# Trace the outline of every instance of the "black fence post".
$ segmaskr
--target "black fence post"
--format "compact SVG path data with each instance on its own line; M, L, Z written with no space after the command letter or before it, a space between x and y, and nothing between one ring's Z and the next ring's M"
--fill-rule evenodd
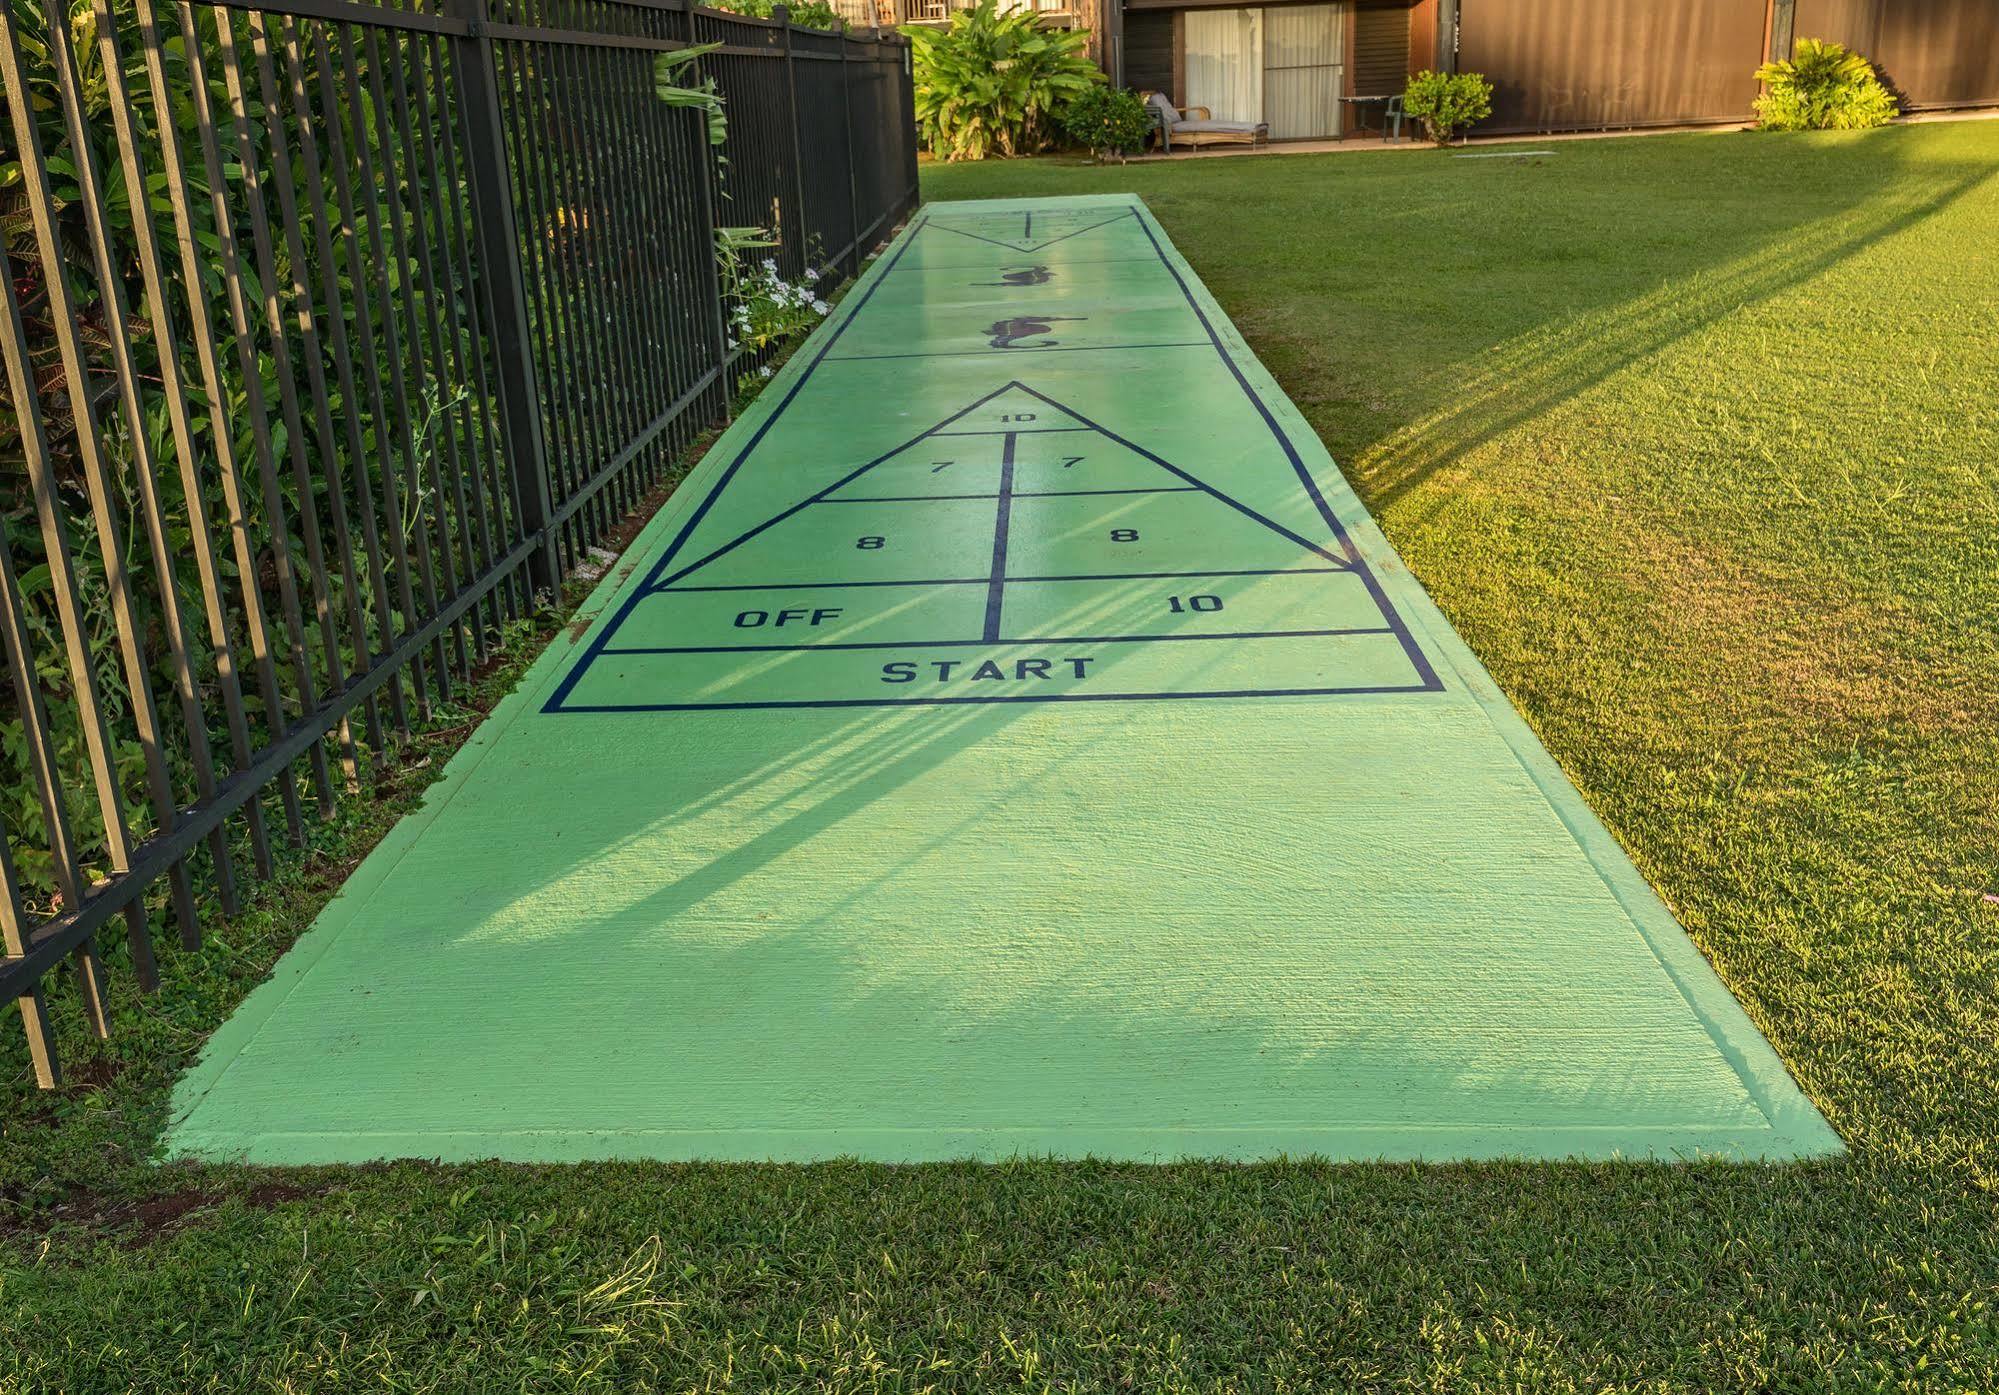
M907 213L920 203L920 179L918 154L920 131L915 122L914 109L913 42L905 35L898 34L902 60L898 63L899 77L899 95L896 118L907 112L911 123L905 132L906 146L906 183L903 210Z
M716 380L714 391L720 408L715 415L724 422L733 422L734 385L728 380L732 355L727 326L727 308L718 245L722 225L717 185L719 176L712 153L706 112L688 112L699 125L697 152L701 170L699 196L703 230L708 240L710 275L703 284L712 290L712 313L710 317ZM700 41L695 12L697 0L678 0L684 20L684 40L690 48ZM695 78L700 78L700 59L696 59Z
M513 202L497 68L485 0L446 0L446 13L469 23L469 34L451 40L467 141L470 202L479 233L482 266L493 313L493 347L498 371L502 434L516 488L519 529L522 539L540 542L527 564L531 590L555 591L561 581L556 532L549 525L553 510L538 377L532 350L519 238Z
M862 259L858 194L852 135L852 94L850 82L849 51L851 39L843 30L839 47L843 130L849 190L850 274L858 274Z
M795 66L793 55L792 27L787 5L777 4L772 7L772 19L782 26L786 92L788 105L795 216L798 232L799 271L803 272L809 264L805 242L809 225L806 214Z

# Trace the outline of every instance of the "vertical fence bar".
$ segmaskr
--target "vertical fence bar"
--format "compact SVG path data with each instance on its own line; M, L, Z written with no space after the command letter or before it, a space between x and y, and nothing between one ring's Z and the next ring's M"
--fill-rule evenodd
M236 224L228 200L220 138L192 4L179 6L183 47L190 74L189 86L208 186L216 248L223 271L245 405L250 421L257 476L265 505L265 526L271 537L271 570L277 581L300 713L299 726L316 727L318 714L305 630L277 480L272 435L255 327L252 292L262 288L246 286L246 266L235 232ZM323 742L313 742L310 763L323 810L332 808L333 792ZM250 587L262 573L248 526L238 531L239 565ZM227 395L216 402L223 415L216 433L235 430L227 415ZM232 512L247 518L247 497L239 493L231 498ZM303 845L303 829L294 817L289 830L294 845ZM218 42L228 28L228 11L218 14ZM171 118L163 108L159 118L163 127ZM293 390L289 379L280 379L285 391ZM270 701L283 702L275 693Z
M251 241L287 439L286 452L298 497L295 514L306 553L306 587L324 658L327 692L336 694L345 684L345 674L318 514L307 433L295 366L302 359L316 388L315 407L324 403L324 387L308 300L298 320L287 328L285 283L271 230L260 151L268 148L289 243L297 219L289 201L290 159L280 126L265 108L261 122L254 122L235 33L234 12L217 5L214 10L225 90L234 131L245 205L250 215ZM358 789L357 763L350 723L343 714L334 724L343 772L349 789ZM285 516L283 493L274 471L265 477L266 507L274 530ZM319 788L323 815L331 816L334 800L330 778ZM320 441L330 444L330 432L321 412L314 415ZM313 704L309 660L301 682L305 702ZM249 16L253 44L260 46L256 27L262 16ZM293 332L299 334L298 360L291 347ZM257 139L259 123L263 129L263 145Z
M73 835L64 805L56 751L49 735L47 716L36 673L26 617L21 605L19 582L4 537L0 537L0 647L4 649L22 725L29 765L59 886L64 898L78 903L82 894ZM38 1085L46 1089L61 1082L60 1062L42 988L37 982L17 998ZM28 929L23 912L23 898L4 825L0 825L0 944L11 957L26 954ZM7 290L10 314L17 324L10 275Z
M136 619L107 449L98 425L83 341L81 312L70 287L56 220L57 210L46 159L34 122L14 11L0 11L0 54L34 235L42 263L65 386L75 418L75 438L96 529L119 651L156 826L164 832L174 827L175 809L143 646L144 635ZM68 550L46 452L36 492L51 553ZM108 1030L93 941L76 962L96 1028L104 1035ZM152 954L144 909L136 904L128 920L128 938L142 982L151 977ZM182 925L193 919L192 893L185 862L176 860L170 875L170 893ZM115 758L107 740L92 756L101 764L100 785L110 789L110 806L117 806ZM15 392L25 418L36 410L32 373ZM87 644L80 633L72 663L79 680L90 664ZM130 849L112 847L115 870L129 868ZM67 30L63 12L57 10L52 28Z
M489 48L493 71L504 71L504 80L515 92L515 100L505 103L506 129L492 144L503 177L507 172L506 154L500 140L512 142L515 186L502 180L494 197L507 201L510 214L517 196L529 231L524 240L517 230L508 252L517 271L510 284L520 286L520 275L527 275L533 287L532 298L520 296L521 313L532 310L533 344L523 338L518 352L531 375L538 360L546 371L541 397L523 407L532 411L547 443L538 475L542 496L539 514L552 577L559 578L564 557L574 557L569 541L576 533L571 523L549 531L555 489L560 487L565 500L573 489L573 467L579 455L570 405L570 375L559 371L555 349L562 339L554 305L558 297L552 252L545 235L550 205L540 168L546 144L525 122L528 84L542 77L540 47L518 42L507 44L504 70L500 68L501 49ZM493 276L495 297L502 295L507 281L503 271ZM525 507L529 483L517 479ZM481 236L495 235L490 218ZM506 343L506 326L503 322L500 343ZM475 150L486 142L475 136ZM477 75L469 62L464 71Z
M356 573L346 502L346 489L325 375L317 320L307 280L308 265L293 171L290 142L286 139L264 15L252 11L248 22L266 145L270 148L293 305L293 325L305 366L333 534L334 551L338 552L351 641L359 670L368 667L366 632L359 605L363 585ZM311 459L294 449L292 459L300 513L304 517L308 564L314 571L314 595L327 657L329 689L336 692L345 685L345 664L328 589L332 578L322 549ZM358 789L358 773L350 726L343 718L339 726L343 768L350 790ZM379 716L371 699L364 707L371 742L380 747ZM323 226L325 209L321 206L314 223ZM270 290L275 299L281 289L274 278ZM330 311L337 313L337 300L329 298Z
M189 549L194 555L217 684L222 697L232 759L239 770L251 762L249 730L235 653L231 640L214 533L203 489L188 390L177 351L159 353L160 380L166 397L189 526ZM137 119L127 84L115 19L108 0L94 0L107 100L114 123L127 190L151 187L140 153ZM170 343L167 283L151 218L134 214L132 230L152 324L163 347ZM245 819L251 843L253 864L261 876L270 876L271 860L261 802L253 799L245 805ZM230 878L217 878L223 913L234 914L237 908ZM142 44L150 44L155 36L142 11ZM173 147L162 134L162 164ZM175 175L163 171L161 178L175 191ZM217 833L226 838L226 829L219 824ZM157 55L147 52L149 66Z
M361 357L361 379L367 383L367 405L374 430L374 458L380 473L382 527L372 528L375 509L372 491L363 494L364 539L372 537L378 551L384 533L390 546L373 581L385 653L397 640L385 571L394 571L397 598L407 634L418 624L396 480L396 447L376 342L371 280L364 267L363 228L352 186L358 177L364 189L368 255L379 273L382 262L372 169L366 153L367 127L352 66L351 34L344 25L340 31L349 80L346 88L348 120L342 121L341 90L334 85L332 48L323 25L314 31L314 55L339 214L344 234L350 287L356 310L355 329ZM398 679L391 687L391 701L401 735L410 736L407 705ZM421 711L427 711L422 658L411 661L411 682ZM384 301L380 317L393 351L393 314ZM356 480L368 480L367 461L356 463ZM346 128L351 120L354 147L350 155ZM354 413L360 412L360 398L352 397Z
M403 182L408 191L407 234L398 255L407 267L409 251L413 247L423 308L420 313L416 296L405 294L411 349L418 373L424 404L423 428L419 439L429 460L436 540L435 555L444 604L455 601L460 590L457 554L452 531L453 501L463 515L463 472L456 433L450 429L450 398L456 395L447 368L440 325L445 310L438 300L426 206L435 195L434 174L419 158L424 143L417 138L420 115L414 114L406 56L422 54L420 35L391 35L387 46L394 104L394 128L401 135ZM463 622L451 625L451 644L461 678L470 681L470 663ZM400 200L391 206L392 227L400 229ZM429 352L428 367L424 368L426 344Z
M213 799L216 789L210 739L200 702L181 606L176 550L170 542L148 422L140 371L125 333L108 335L132 461L128 475L138 491L137 512L153 566L161 629L172 668L172 686L179 700L188 743L187 753L201 799ZM65 24L50 30L50 52L70 141L91 256L110 323L123 326L131 323L120 263L112 244L104 190L88 128L75 52ZM226 832L219 824L207 840L223 900L234 902L234 879ZM200 934L190 894L177 897L174 904L183 946L197 948ZM170 376L175 359L168 323L156 312L153 325L163 374ZM157 972L147 943L143 955L134 953L139 980L148 991L157 986ZM134 210L133 225L150 230L141 208Z
M437 613L438 597L423 504L423 457L418 448L419 424L411 406L410 389L413 379L419 407L425 398L420 338L414 329L415 308L408 290L410 266L395 149L395 132L382 75L383 62L375 28L362 30L365 69L349 57L348 67L356 86L357 123L356 144L370 188L370 234L378 265L385 344L402 449L402 501L409 514L397 531L414 543L415 573L410 584L421 586L422 611L411 608L410 627L420 626L419 616ZM434 690L440 701L451 701L450 665L441 633L432 647ZM361 107L365 102L373 112L380 147L379 183L375 175ZM383 252L381 228L385 223L393 256L394 278ZM388 33L391 47L401 41L396 30ZM394 313L399 300L404 314Z
M165 44L151 0L135 0L155 127L160 142L164 179L180 253L180 265L203 394L207 402L211 440L237 574L238 596L270 741L279 742L289 733L265 607L259 587L236 450L231 400L226 390L222 360L204 286L201 242L193 218L197 201L176 121L164 63ZM303 841L300 799L293 770L288 766L276 782L292 841ZM267 844L255 836L263 823L258 800L250 801L250 818L257 871L268 878L273 869ZM202 501L201 524L206 527L205 502L198 475L189 465L183 468L183 485L192 500ZM248 755L237 757L239 769L249 765Z
M315 242L327 312L329 341L335 364L371 607L374 613L379 652L385 654L394 648L393 617L385 577L368 456L361 433L362 401L357 387L333 241L336 234L348 249L351 290L357 305L357 327L367 343L365 285L355 253L359 232L352 215L341 142L339 117L329 88L322 88L333 183L338 187L337 224L325 196L326 173L322 166L296 25L288 15L281 21L280 36L286 59L286 78L297 119L309 200L314 212ZM350 589L351 624L355 631L357 669L371 668L365 627L359 613L360 587ZM400 674L392 674L387 684L391 711L398 731L406 740L410 733ZM383 742L376 703L369 703L370 740L381 760ZM375 415L379 448L382 417L378 406ZM343 548L352 550L342 522ZM315 31L323 43L323 27ZM372 362L363 369L372 376Z
M712 324L714 365L717 375L716 395L721 405L721 416L726 421L733 419L734 392L729 379L730 354L727 318L720 266L712 257L710 273L704 280L713 290ZM704 128L697 156L700 167L697 179L702 223L711 245L721 226L716 185L719 176L716 162L712 155L712 138ZM687 43L692 46L699 40L693 0L683 0ZM696 76L704 75L701 60L696 60Z
M507 513L499 478L499 453L493 432L493 398L485 369L486 305L466 234L461 181L452 115L458 104L450 84L454 56L445 40L433 43L433 77L448 227L444 248L447 281L462 290L465 322L462 335L454 325L452 337L453 370L461 379L462 418L473 463L472 491L476 506L481 571L497 566L496 529L504 529ZM510 577L508 584L489 594L493 629L517 615L514 583Z
M794 199L793 220L797 235L797 247L801 270L810 263L805 241L809 226L804 189L804 163L801 151L800 114L797 90L796 61L794 55L794 34L787 5L777 4L772 7L772 20L781 27L787 119L786 126L789 137L790 161Z

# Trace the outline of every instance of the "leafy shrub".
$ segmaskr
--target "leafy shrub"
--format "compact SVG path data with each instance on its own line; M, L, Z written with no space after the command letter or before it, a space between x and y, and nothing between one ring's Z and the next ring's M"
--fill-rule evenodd
M1457 133L1490 115L1493 87L1480 73L1447 74L1426 70L1410 77L1403 95L1404 109L1422 122L1429 139L1440 145L1448 143Z
M717 254L728 327L728 348L765 349L809 331L831 308L815 288L826 270L810 266L796 284L785 280L774 257L756 258L755 252L780 246L763 228L719 228L717 235Z
M1142 149L1151 126L1145 103L1132 91L1102 86L1085 89L1071 100L1062 117L1063 129L1075 143L1089 149L1100 163Z
M1793 58L1764 64L1754 75L1766 88L1754 103L1761 130L1865 129L1885 125L1900 113L1893 95L1881 82L1869 60L1836 43L1803 38L1797 42Z
M924 140L935 155L946 160L972 160L1030 154L1046 148L1067 103L1103 80L1103 74L1085 57L1086 33L1048 29L1029 11L1000 12L994 0L982 0L976 8L957 12L946 29L914 27L904 30L912 40L916 115Z
M827 0L713 0L713 6L734 13L761 19L773 18L773 5L786 4L790 22L797 26L821 30L838 31L844 28L844 22Z

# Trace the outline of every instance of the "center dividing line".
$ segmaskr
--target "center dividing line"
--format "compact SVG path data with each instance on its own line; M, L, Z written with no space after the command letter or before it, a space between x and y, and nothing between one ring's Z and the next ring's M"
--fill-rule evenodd
M1017 433L1009 431L1004 437L1001 480L996 517L993 555L984 627L984 641L993 643L999 639L1006 567Z

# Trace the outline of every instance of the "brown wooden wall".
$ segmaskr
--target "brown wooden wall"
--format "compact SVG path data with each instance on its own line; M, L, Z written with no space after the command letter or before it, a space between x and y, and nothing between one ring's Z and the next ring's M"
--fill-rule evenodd
M1999 102L1999 0L1796 0L1795 37L1835 40L1873 59L1911 110Z
M1758 87L1752 75L1764 55L1766 8L1764 0L1462 0L1458 70L1484 73L1496 86L1493 117L1478 127L1479 134L1747 120Z
M1438 0L1420 0L1409 12L1410 53L1409 64L1411 73L1438 68L1437 44L1439 19Z

